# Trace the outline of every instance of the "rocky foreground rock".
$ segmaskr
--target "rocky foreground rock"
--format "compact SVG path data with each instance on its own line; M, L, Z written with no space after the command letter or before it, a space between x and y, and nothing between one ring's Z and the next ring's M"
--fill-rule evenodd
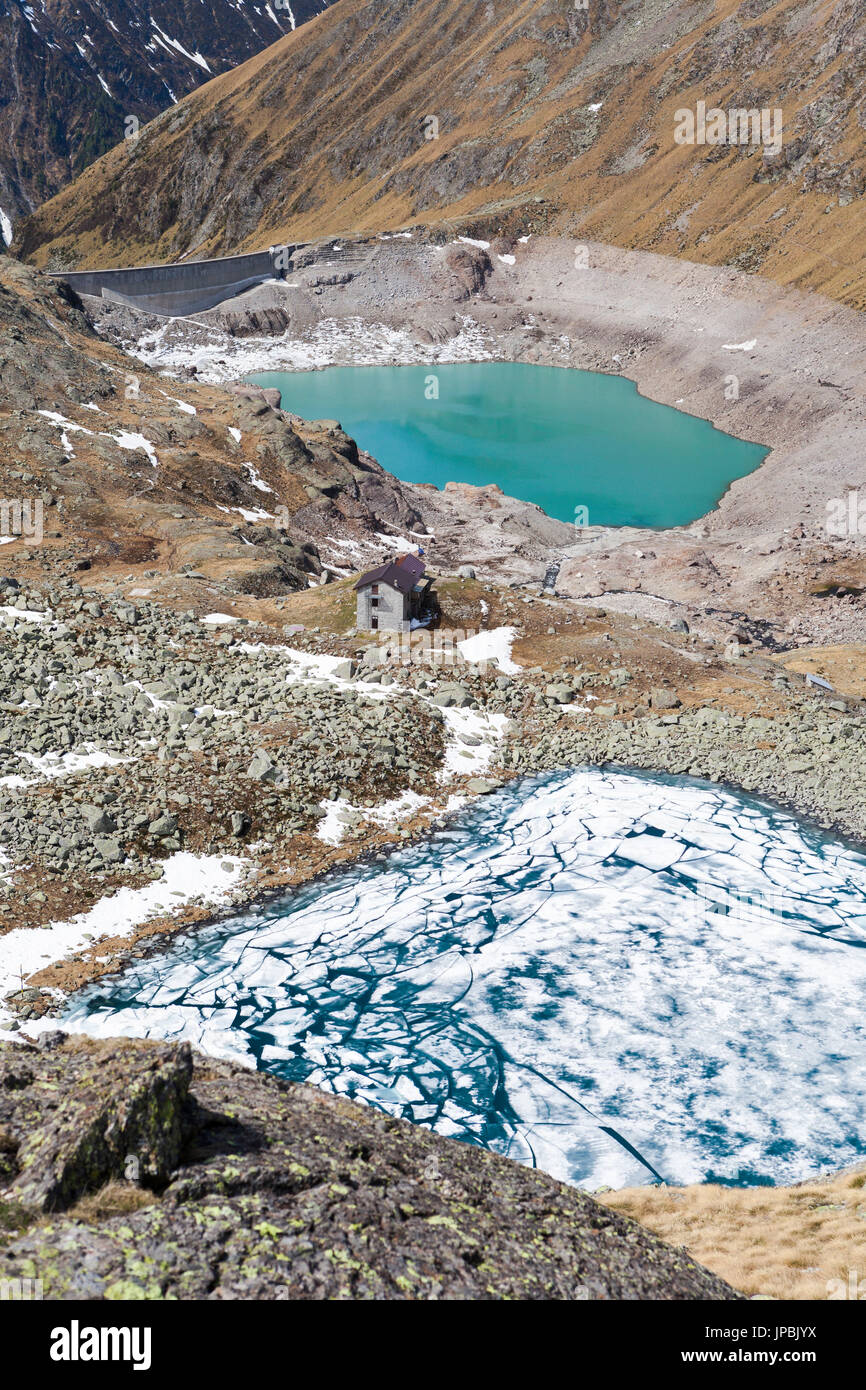
M312 1299L316 1298L733 1299L739 1296L731 1287L633 1222L541 1173L347 1101L191 1053L189 1047L125 1040L96 1041L49 1033L37 1045L0 1045L0 1278L40 1279L47 1299Z

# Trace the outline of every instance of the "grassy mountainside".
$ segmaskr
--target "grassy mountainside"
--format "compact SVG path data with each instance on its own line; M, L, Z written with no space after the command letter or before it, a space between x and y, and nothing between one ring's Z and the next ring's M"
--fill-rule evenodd
M134 148L118 146L29 220L22 230L20 252L42 264L115 264L251 248L277 241L446 220L477 233L546 230L751 270L785 282L816 288L858 307L866 306L866 272L862 264L866 175L866 16L858 0L593 0L586 11L560 0L341 0L332 9L234 71L209 83L152 123ZM723 108L766 108L784 115L780 147L677 144L674 112L701 102Z
M292 0L291 6L259 6L240 0L213 0L205 10L199 0L42 0L38 7L21 0L0 0L0 175L1 241L8 243L12 225L123 137L130 115L144 123L207 80L235 66L325 8L329 0Z

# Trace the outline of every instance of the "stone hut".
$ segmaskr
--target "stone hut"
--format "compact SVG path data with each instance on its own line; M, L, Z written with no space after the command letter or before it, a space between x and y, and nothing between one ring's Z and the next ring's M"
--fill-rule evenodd
M356 626L360 630L404 631L409 629L413 619L419 620L430 605L431 576L425 577L426 563L417 555L406 553L363 574L356 584L357 604Z

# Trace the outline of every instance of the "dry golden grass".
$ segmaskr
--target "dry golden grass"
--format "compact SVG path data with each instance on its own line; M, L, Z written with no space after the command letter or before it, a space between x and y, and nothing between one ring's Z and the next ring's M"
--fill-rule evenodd
M800 648L793 657L787 652L777 659L788 670L802 674L813 674L827 679L840 694L854 698L866 698L866 644L849 644L812 648Z
M316 586L282 598L279 610L279 619L282 624L302 623L307 629L318 626L328 633L343 634L354 626L356 615L356 599L354 585L360 573L322 586ZM231 612L241 612L240 601ZM257 603L255 611L258 617L262 605Z
M862 174L862 133L853 99L830 121L820 161L811 156L809 170L850 169L845 202L833 181L764 170L760 151L737 146L714 151L675 143L675 112L705 98L724 107L738 103L743 78L718 30L726 19L761 53L761 84L784 109L785 143L810 126L817 106L836 110L837 90L853 83L849 43L828 43L840 24L838 0L817 0L807 25L798 22L803 0L777 0L771 17L740 0L717 0L715 7L670 3L647 21L643 39L636 41L633 7L621 6L610 33L605 19L568 43L542 42L541 32L562 26L566 10L533 0L488 7L422 0L411 6L340 5L188 96L173 115L145 128L132 156L124 139L18 229L20 253L43 266L52 258L80 264L119 265L171 259L194 243L198 253L213 254L433 222L447 222L495 235L509 224L714 264L734 264L785 284L816 289L855 307L866 307L866 264L862 255L866 200L852 195ZM433 93L443 118L440 138L426 141L418 132ZM198 176L204 145L221 167L218 184ZM604 106L584 146L575 143L601 93ZM690 77L714 46L720 62L709 76ZM204 241L201 226L215 201L223 212ZM524 76L534 63L545 76L530 97ZM682 24L669 24L665 11L680 12ZM144 205L159 208L159 217L140 215ZM259 222L249 216L250 202L262 209Z
M158 1194L139 1187L134 1183L115 1180L107 1183L97 1191L84 1197L62 1214L62 1219L70 1219L92 1224L118 1216L128 1215L159 1202ZM60 1213L38 1213L10 1201L0 1201L0 1246L12 1240L27 1229L51 1226L59 1219Z
M849 1271L855 1271L866 1290L866 1172L850 1172L792 1187L730 1188L712 1185L623 1189L600 1195L599 1201L633 1218L671 1244L685 1246L695 1259L748 1295L759 1294L777 1299L826 1300L835 1279L848 1286Z
M154 1192L139 1187L132 1182L110 1181L97 1191L82 1198L66 1214L71 1218L90 1223L105 1220L116 1215L126 1215L158 1202L159 1198Z

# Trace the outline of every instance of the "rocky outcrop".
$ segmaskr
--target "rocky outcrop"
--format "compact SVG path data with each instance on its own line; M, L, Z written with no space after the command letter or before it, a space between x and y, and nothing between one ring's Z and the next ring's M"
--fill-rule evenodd
M155 1049L135 1043L112 1049L71 1046L39 1052L36 1068L28 1049L4 1047L0 1053L0 1131L4 1135L0 1169L8 1198L27 1208L45 1212L65 1210L86 1193L94 1191L112 1178L124 1176L128 1157L134 1155L134 1171L145 1185L165 1183L180 1158L183 1114L191 1072L189 1048Z
M271 394L248 390L234 397L189 384L170 386L135 360L105 346L93 333L79 299L69 290L0 255L0 496L42 506L44 543L24 552L34 568L40 563L54 577L121 561L152 561L170 570L191 570L243 593L272 596L299 590L323 573L317 541L346 526L374 535L391 523L399 528L424 529L414 490L391 477L333 422L307 422L276 409ZM18 548L3 555L7 564L23 552Z
M342 1099L189 1053L188 1047L117 1040L94 1042L47 1033L38 1047L0 1045L0 1131L3 1135L0 1277L40 1277L47 1299L455 1299L734 1299L740 1296L721 1280L627 1219L543 1174ZM62 1212L48 1224L30 1224L46 1209Z

